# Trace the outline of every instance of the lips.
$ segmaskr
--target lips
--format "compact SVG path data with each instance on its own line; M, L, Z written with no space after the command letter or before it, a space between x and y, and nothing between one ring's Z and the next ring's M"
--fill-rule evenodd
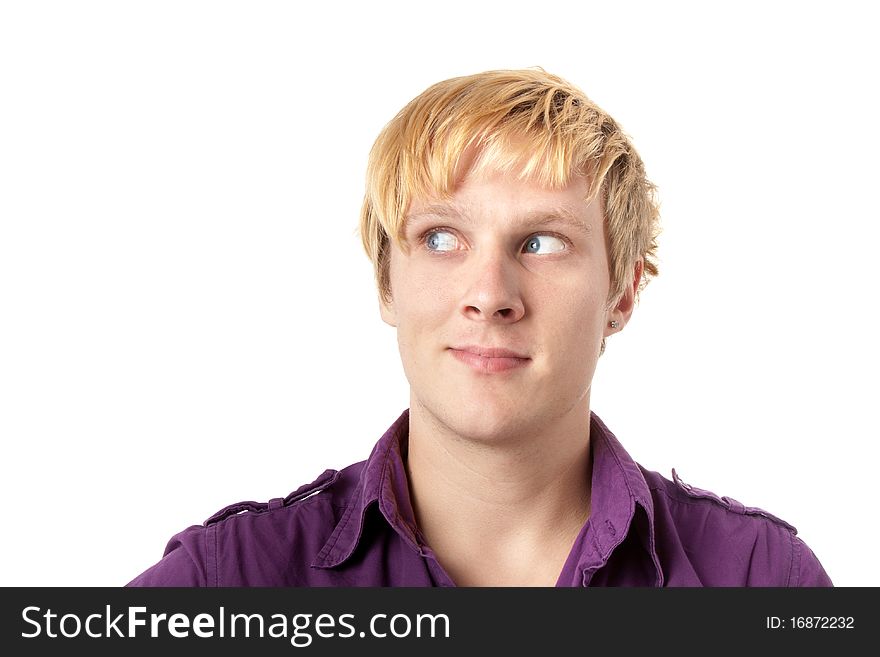
M511 371L525 366L530 362L530 358L512 350L504 348L475 346L466 346L450 348L452 355L461 362L480 373L491 374Z
M452 350L467 352L479 356L490 358L513 358L528 359L527 355L509 349L496 347L489 347L470 345L451 347Z

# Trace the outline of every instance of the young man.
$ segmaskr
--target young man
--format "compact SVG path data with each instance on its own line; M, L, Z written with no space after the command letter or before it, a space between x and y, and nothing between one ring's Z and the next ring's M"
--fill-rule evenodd
M397 330L401 358L411 391L410 405L379 440L368 459L339 471L330 470L285 498L230 506L171 539L163 559L129 584L147 586L828 586L832 583L815 556L787 523L765 512L664 477L638 466L590 407L591 381L606 338L626 327L638 294L656 268L657 207L639 156L613 120L570 83L540 70L490 72L441 82L411 101L384 129L372 149L360 232L376 272L382 319Z

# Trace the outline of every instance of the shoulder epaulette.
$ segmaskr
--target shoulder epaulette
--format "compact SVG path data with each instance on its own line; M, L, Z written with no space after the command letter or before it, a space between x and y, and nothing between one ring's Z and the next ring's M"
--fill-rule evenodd
M225 507L207 519L204 523L205 527L219 522L229 517L245 513L261 513L285 506L289 506L323 490L335 482L340 473L335 470L327 469L314 481L299 488L284 498L274 498L266 502L242 501Z
M758 507L747 506L736 500L727 496L719 496L710 491L692 486L682 481L675 469L673 467L672 472L673 480L676 486L690 497L700 499L705 499L713 501L730 511L743 515L754 515L764 517L790 530L797 535L797 530L794 526L778 517Z

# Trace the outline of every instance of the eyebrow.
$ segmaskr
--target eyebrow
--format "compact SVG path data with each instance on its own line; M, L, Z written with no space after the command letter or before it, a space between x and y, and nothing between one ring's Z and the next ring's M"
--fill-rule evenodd
M554 224L560 224L570 227L587 235L592 235L592 226L580 219L574 211L564 205L551 208L533 210L517 216L517 224L523 227L541 227ZM404 219L406 228L412 223L433 217L443 217L461 219L467 222L472 222L469 216L452 205L429 205L414 213L406 215Z

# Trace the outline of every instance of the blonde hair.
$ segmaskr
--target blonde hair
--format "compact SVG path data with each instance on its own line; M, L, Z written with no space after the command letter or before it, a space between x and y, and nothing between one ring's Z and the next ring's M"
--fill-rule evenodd
M373 263L378 290L385 302L391 300L389 269L391 240L404 249L404 220L412 200L452 194L459 177L465 151L474 147L478 153L469 170L475 173L490 169L508 172L551 188L563 188L575 174L589 177L589 202L600 190L605 213L611 283L608 306L614 305L631 283L635 264L640 257L645 264L637 293L658 273L656 259L659 214L654 185L646 178L643 163L631 143L612 118L567 81L539 69L491 71L436 83L407 104L382 130L370 151L365 195L360 220L360 233L364 248Z

